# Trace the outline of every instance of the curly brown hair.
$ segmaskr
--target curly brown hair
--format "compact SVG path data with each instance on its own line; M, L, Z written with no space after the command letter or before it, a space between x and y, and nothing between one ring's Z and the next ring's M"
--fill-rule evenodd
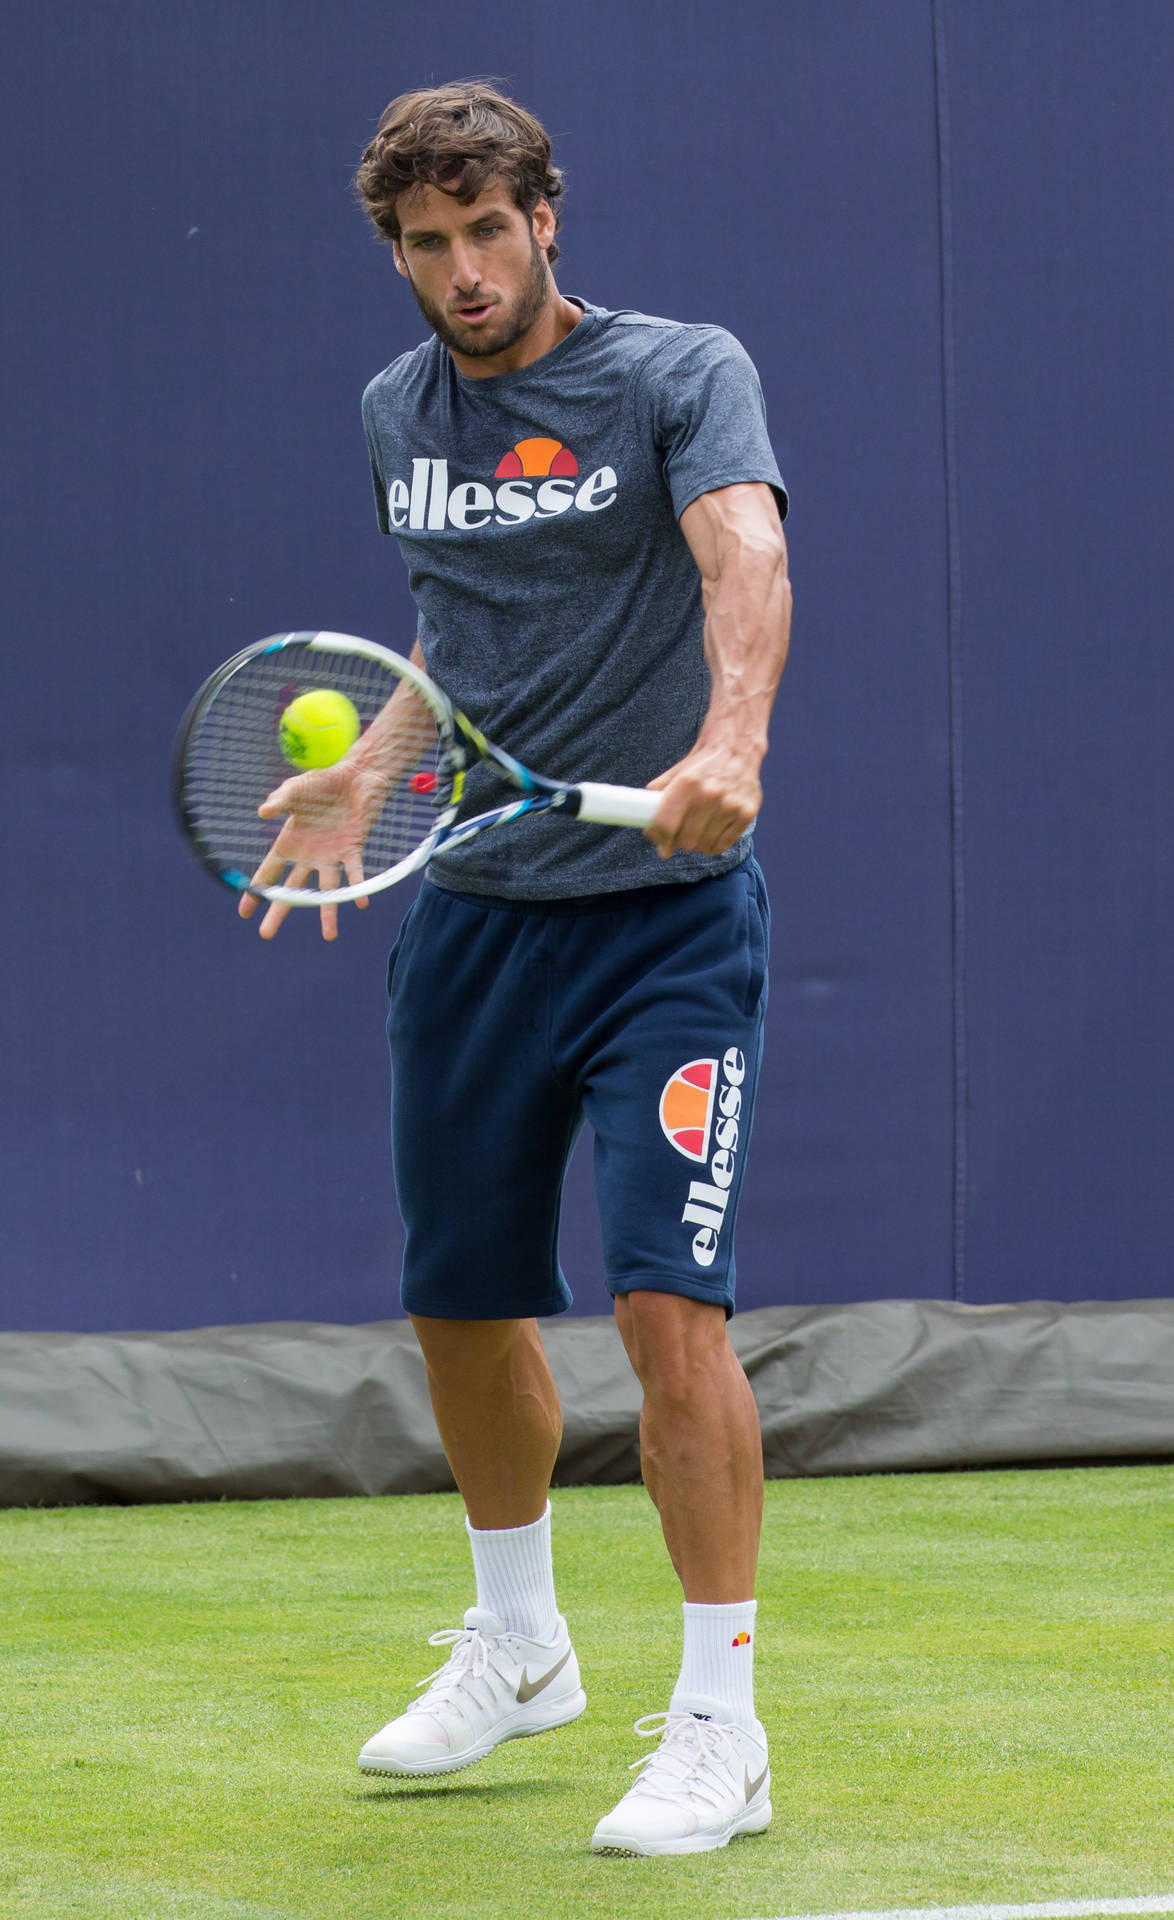
M551 142L540 122L489 81L468 80L402 94L392 101L381 116L376 133L364 153L354 182L377 229L386 240L399 241L401 228L397 212L397 200L414 186L433 185L451 193L463 205L471 204L494 178L504 180L517 207L529 218L540 200L547 200L555 215L556 231L561 224L559 205L564 189L563 173L551 163ZM560 250L553 239L545 251L552 266Z

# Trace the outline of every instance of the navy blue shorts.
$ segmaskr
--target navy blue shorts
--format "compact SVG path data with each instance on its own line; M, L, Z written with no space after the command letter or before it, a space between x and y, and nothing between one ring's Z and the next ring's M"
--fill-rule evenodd
M608 1288L614 1294L651 1288L733 1308L735 1225L759 1069L767 980L768 909L762 875L753 859L717 878L563 901L518 902L454 893L425 883L405 922L388 966L394 1168L406 1238L402 1290L404 1309L422 1316L474 1320L550 1315L567 1310L572 1298L558 1261L559 1214L565 1169L585 1118L595 1131L595 1175Z

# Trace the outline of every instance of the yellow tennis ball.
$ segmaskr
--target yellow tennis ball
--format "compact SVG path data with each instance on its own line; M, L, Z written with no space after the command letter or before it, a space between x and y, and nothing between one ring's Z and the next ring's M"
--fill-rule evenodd
M279 731L281 750L287 760L302 771L327 767L340 759L354 743L360 733L360 719L355 706L347 696L334 690L321 689L306 692L296 697L282 713Z

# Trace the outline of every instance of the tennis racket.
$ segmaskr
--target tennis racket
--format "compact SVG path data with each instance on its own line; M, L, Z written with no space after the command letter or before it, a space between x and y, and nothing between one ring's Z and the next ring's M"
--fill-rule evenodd
M591 823L641 829L652 823L663 795L658 792L589 782L576 785L540 776L484 736L419 665L375 643L338 632L280 633L245 649L215 671L195 695L180 726L172 762L172 799L180 827L203 867L230 889L293 906L317 907L366 897L407 877L436 854L519 816L557 810ZM359 737L340 761L304 774L292 814L262 819L257 812L272 791L299 772L282 755L281 722L292 701L305 692L343 694L358 715ZM349 842L338 844L339 795L345 787L354 820ZM481 791L470 797L468 775L477 762L493 776L474 783ZM324 822L321 843L315 837L315 816Z

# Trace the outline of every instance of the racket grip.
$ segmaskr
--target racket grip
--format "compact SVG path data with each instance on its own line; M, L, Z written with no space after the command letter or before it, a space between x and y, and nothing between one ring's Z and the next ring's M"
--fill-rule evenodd
M655 817L663 797L661 792L600 783L583 782L578 785L579 803L577 817L586 822L620 827L643 828L649 825Z

